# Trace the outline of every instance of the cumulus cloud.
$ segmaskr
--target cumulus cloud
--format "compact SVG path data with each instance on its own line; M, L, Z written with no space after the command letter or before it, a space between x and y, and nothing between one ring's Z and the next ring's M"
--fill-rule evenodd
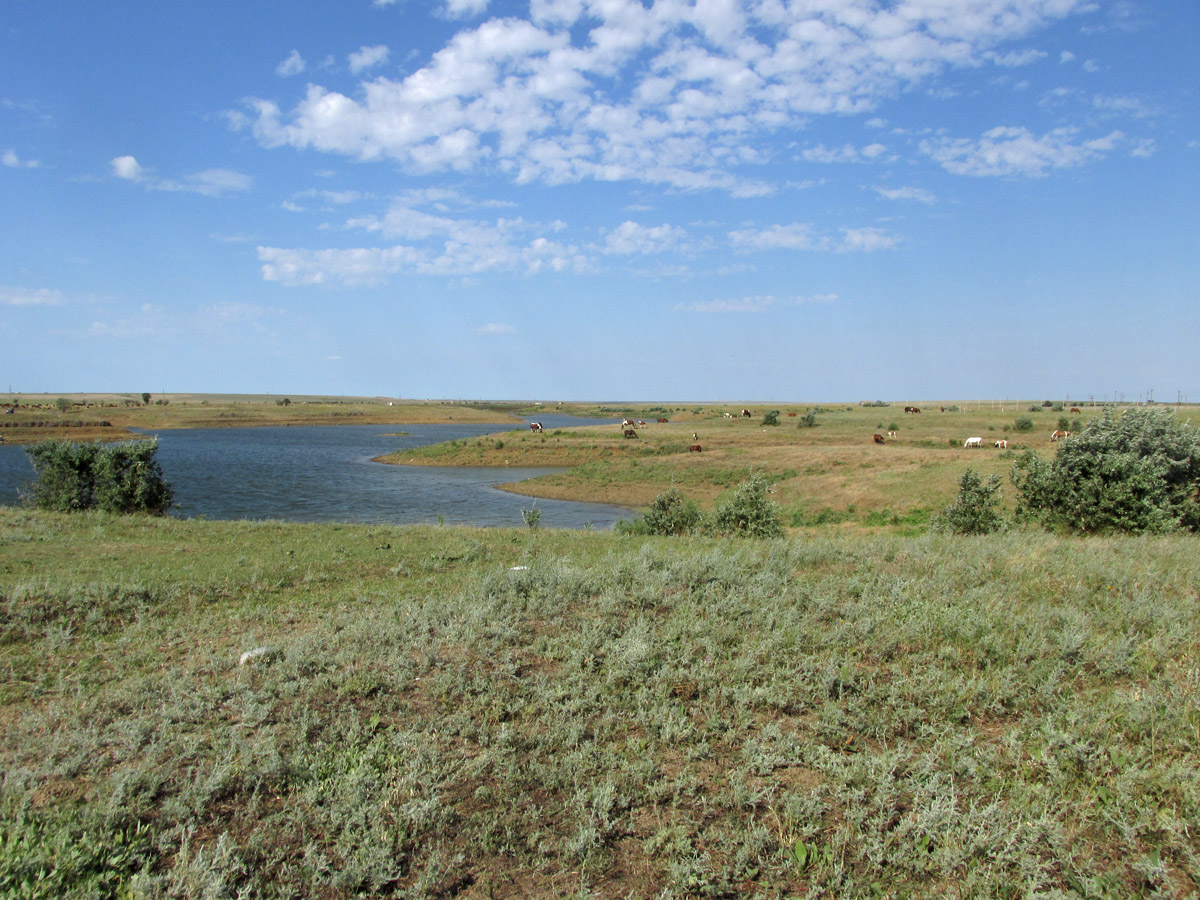
M402 79L374 78L348 94L315 83L290 110L268 99L251 100L248 113L230 117L235 126L250 129L262 146L310 149L366 160L392 160L411 172L463 171L505 175L516 182L638 181L686 190L717 189L739 196L764 195L772 188L744 172L773 158L772 142L781 129L799 129L814 116L870 113L883 100L957 67L1029 65L1040 52L1002 46L1092 6L1088 0L960 0L954 3L908 0L900 4L815 0L809 3L661 2L649 5L625 0L532 0L527 18L495 18L458 32L420 68ZM833 161L870 159L885 152L881 144L860 148L811 148L810 158ZM487 11L487 0L446 0L443 11L451 17L478 16Z
M36 168L41 164L35 160L22 160L18 154L10 148L5 150L0 157L0 164L10 168Z
M41 288L37 289L19 288L0 286L0 305L15 306L59 306L64 304L65 300L63 294L57 290Z
M605 252L612 254L650 254L659 253L675 248L681 244L687 236L685 230L677 226L666 224L658 226L647 227L627 220L607 235L605 243Z
M914 187L887 188L881 187L875 187L874 190L886 199L903 201L910 200L930 205L936 202L936 196L925 189Z
M297 50L293 49L287 58L278 64L275 71L278 76L283 77L289 77L297 75L303 72L306 67L306 63Z
M373 46L363 46L356 52L350 54L347 58L349 67L352 73L357 74L365 70L381 64L387 61L389 54L389 48L385 45L377 45Z
M223 194L249 190L253 184L253 179L246 174L223 168L208 169L187 175L180 180L162 178L147 170L138 163L135 157L127 155L115 158L110 162L111 173L117 178L139 183L152 190L195 193L207 196L219 196Z
M988 131L978 140L945 137L920 142L920 150L952 173L979 177L992 176L1015 176L1038 177L1046 175L1049 170L1075 167L1099 158L1114 148L1125 137L1119 130L1092 140L1079 140L1078 128L1059 128L1039 137L1023 127L1001 126Z

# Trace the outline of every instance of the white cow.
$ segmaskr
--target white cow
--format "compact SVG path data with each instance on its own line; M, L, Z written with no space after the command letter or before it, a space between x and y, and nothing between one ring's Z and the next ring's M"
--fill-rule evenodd
M994 442L994 447L1002 449L1007 449L1008 443L1006 439L1002 439Z
M969 437L964 441L963 448L977 448L981 447L981 437Z

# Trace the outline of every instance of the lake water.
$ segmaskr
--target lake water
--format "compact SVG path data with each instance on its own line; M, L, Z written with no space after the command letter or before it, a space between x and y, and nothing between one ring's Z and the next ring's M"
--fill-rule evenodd
M509 430L527 431L527 425L419 425L317 426L164 430L158 433L159 447L156 457L175 496L174 516L216 519L272 519L307 522L432 523L523 527L522 510L532 508L535 499L499 490L496 486L555 471L550 469L395 466L371 462L374 457L415 447ZM629 509L611 505L536 499L543 528L606 528L633 515ZM13 505L19 502L19 490L35 476L22 447L0 444L0 504ZM539 418L546 429L602 424L607 421L545 414Z

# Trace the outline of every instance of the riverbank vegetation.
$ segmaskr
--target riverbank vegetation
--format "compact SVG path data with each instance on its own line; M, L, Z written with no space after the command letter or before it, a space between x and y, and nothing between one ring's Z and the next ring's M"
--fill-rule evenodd
M0 895L16 897L734 897L1190 897L1200 891L1200 618L1200 558L1191 535L1074 538L1019 527L984 536L802 532L786 539L625 536L611 532L219 522L54 513L0 508L0 771Z

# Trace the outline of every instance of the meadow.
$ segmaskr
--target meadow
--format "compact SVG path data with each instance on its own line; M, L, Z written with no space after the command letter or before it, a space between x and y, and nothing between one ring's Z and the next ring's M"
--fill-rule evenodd
M0 895L7 897L723 897L1186 898L1200 893L1200 560L1194 536L1073 538L1022 528L980 537L803 529L780 541L633 537L607 532L188 521L0 509Z

